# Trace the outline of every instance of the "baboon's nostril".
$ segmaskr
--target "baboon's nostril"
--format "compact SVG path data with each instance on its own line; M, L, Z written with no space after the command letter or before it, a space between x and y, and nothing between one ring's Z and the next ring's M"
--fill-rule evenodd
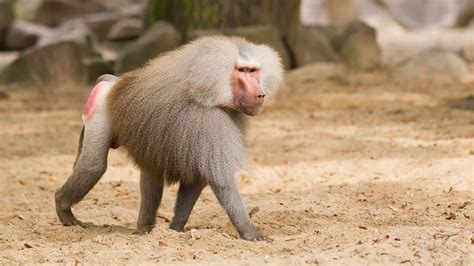
M261 94L256 97L260 98L264 98L266 96L263 94Z

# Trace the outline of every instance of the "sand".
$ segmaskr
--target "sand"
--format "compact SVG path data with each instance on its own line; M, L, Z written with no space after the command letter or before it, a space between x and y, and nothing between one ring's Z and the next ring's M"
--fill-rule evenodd
M209 189L205 189L192 214L183 234L167 229L172 215L177 186L166 188L156 228L148 235L134 235L139 202L138 172L121 149L110 151L108 171L100 182L74 210L78 218L87 223L87 228L62 226L55 215L53 193L67 179L74 161L81 124L80 114L89 90L84 88L47 92L43 96L30 89L20 88L9 92L10 98L0 102L0 264L49 263L69 263L133 264L138 263L262 264L440 264L473 265L474 261L474 102L473 84L462 84L442 77L398 83L390 82L384 72L345 75L321 81L308 67L288 74L283 92L271 101L261 115L251 119L248 135L250 171L238 173L242 194L257 226L274 239L274 243L254 243L240 240L224 212Z

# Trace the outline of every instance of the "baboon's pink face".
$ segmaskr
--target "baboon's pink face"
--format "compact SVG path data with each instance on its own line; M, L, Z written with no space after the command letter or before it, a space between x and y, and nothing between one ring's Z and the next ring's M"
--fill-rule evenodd
M232 92L232 101L229 105L230 108L240 111L248 115L253 116L257 115L261 111L263 107L265 94L260 85L260 69L254 65L248 64L236 64L232 72L231 80Z

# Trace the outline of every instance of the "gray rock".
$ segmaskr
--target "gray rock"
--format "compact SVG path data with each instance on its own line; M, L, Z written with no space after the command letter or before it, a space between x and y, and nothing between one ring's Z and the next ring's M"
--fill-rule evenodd
M345 78L347 74L346 68L345 68L344 64L340 63L326 62L319 62L315 63L311 63L291 71L291 75L294 79L295 77L304 83L308 83L320 80L329 80L327 79L336 80L341 80Z
M66 41L29 49L25 52L16 60L11 64L0 72L0 84L23 83L27 83L40 89L44 90L48 88L69 87L84 86L87 80L87 75L85 66L83 65L79 47L76 43L69 41Z
M110 60L106 60L100 56L95 56L97 57L92 57L84 59L84 63L86 67L88 76L88 82L91 84L95 82L96 81L98 77L104 74L113 74L114 61Z
M370 70L375 68L380 65L381 59L381 49L378 44L377 41L376 31L372 28L362 22L355 21L342 28L334 34L333 38L331 38L331 43L340 54L350 69L365 70Z
M20 83L33 83L32 78L29 74L28 68L23 58L19 57L0 70L0 85L6 85Z
M1 51L0 54L0 71L4 68L6 67L16 60L20 55L20 51Z
M424 77L435 74L441 74L450 76L457 79L462 80L470 76L468 67L464 60L454 52L436 49L425 51L418 54L406 62L393 73L392 78L396 80L403 80Z
M310 63L317 62L339 62L341 59L331 45L327 36L317 27L307 27L299 26L290 31L287 37L287 43L288 45L294 60L293 65L297 67Z
M103 6L96 1L86 1L64 0L18 0L15 6L16 12L20 18L33 22L49 26L57 26L66 21L91 13L99 12L104 10Z
M40 47L62 42L69 41L73 42L77 44L81 53L84 57L91 54L95 52L95 40L91 32L85 23L81 20L72 20L62 24L60 27L56 28L49 34L41 37L36 46Z
M130 4L122 9L121 10L120 14L125 17L131 18L135 18L143 20L145 19L147 6L145 3L147 2L143 3Z
M225 34L224 30L218 29L196 29L198 30L193 30L188 33L186 37L186 42L189 42L195 39L207 36L220 35L225 35Z
M127 19L124 19L117 22L111 27L107 34L107 39L111 41L116 41L133 39L139 37L139 36L143 30L143 19L138 19L131 18Z
M98 41L102 41L106 39L108 33L112 26L122 19L122 18L119 14L111 12L103 12L101 13L95 13L86 15L80 18L87 26L94 35Z
M268 45L276 50L280 55L282 59L282 62L286 69L291 68L292 64L289 53L284 44L282 35L279 30L275 26L267 25L259 25L257 26L239 27L232 31L229 35L236 35L241 36L250 41L259 44L264 44Z
M13 8L12 1L8 0L0 0L0 48L4 47L3 46L7 31L10 25L14 18Z
M153 58L162 53L176 48L181 42L181 35L174 27L167 23L163 22L157 22L150 27L139 39L125 48L118 58L115 69L115 73L123 73L136 68L140 67L146 63L149 59Z
M53 31L49 28L41 25L34 24L26 21L19 20L15 20L11 25L9 29L5 40L5 44L6 48L16 50L21 50L32 46L42 37L50 35Z

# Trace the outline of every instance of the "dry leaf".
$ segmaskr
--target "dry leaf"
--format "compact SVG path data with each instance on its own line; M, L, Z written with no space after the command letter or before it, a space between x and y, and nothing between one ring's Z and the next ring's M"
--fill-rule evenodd
M192 240L196 240L201 238L196 229L191 229L190 231Z
M303 211L313 218L316 218L317 216L313 209L310 207L308 208L307 208Z
M392 210L396 212L402 211L401 210L389 204L388 203L388 207Z
M257 205L256 207L254 207L250 210L249 215L251 218L258 212L260 211L260 209Z
M125 190L118 190L116 196L125 196L129 194L128 190L124 189Z
M447 220L454 220L456 219L456 215L453 213L452 212L448 213L444 212L443 215L445 215Z
M454 187L451 187L443 189L444 194L445 193L449 193L452 192L453 188Z
M116 188L114 187L120 187L122 183L122 181L112 181L111 183L112 187Z
M459 205L458 208L459 209L463 209L468 205L471 203L469 201L465 201L465 202Z

